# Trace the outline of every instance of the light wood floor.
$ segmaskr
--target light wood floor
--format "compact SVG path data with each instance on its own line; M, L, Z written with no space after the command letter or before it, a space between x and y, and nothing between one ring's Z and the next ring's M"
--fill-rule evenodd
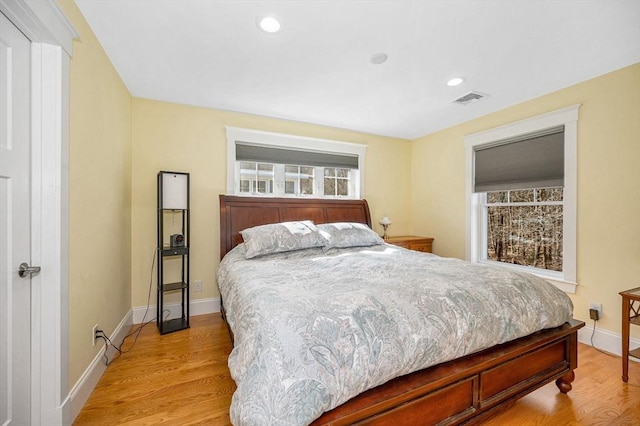
M154 324L146 325L133 348L111 363L73 425L188 425L192 424L213 425L229 425L228 409L235 386L227 367L227 357L232 348L225 325L219 313L192 317L190 329L160 336ZM629 384L621 382L621 358L607 355L581 343L579 350L579 363L572 391L567 395L561 394L552 382L520 400L507 411L493 418L485 424L492 426L516 425L640 425L640 364L630 361ZM128 349L132 342L127 339L123 348Z

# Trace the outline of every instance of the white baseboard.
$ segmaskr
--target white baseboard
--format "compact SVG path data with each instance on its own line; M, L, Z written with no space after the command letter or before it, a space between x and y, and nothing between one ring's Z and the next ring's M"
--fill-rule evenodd
M578 342L597 348L617 356L622 356L622 339L620 334L606 330L600 329L596 326L594 334L594 328L592 324L586 324L583 328L578 331ZM630 343L631 348L640 347L640 340L631 338ZM629 357L630 360L640 362L640 360ZM593 346L591 338L593 334Z
M190 307L189 312L190 316L193 316L220 312L220 298L208 298L204 299L191 300L189 305ZM156 305L149 305L148 312L146 306L133 307L133 324L139 324L143 322L143 317L145 322L155 319L156 315ZM178 302L175 303L165 304L164 307L166 318L170 319L180 317L181 313L181 304Z
M71 404L71 418L73 422L90 396L98 382L107 367L104 361L104 349L98 353L72 389L70 393ZM133 311L130 309L109 338L115 345L121 346L125 336L127 335L132 325ZM107 348L107 357L111 360L115 356L116 350L110 344Z
M71 422L73 422L79 413L96 386L107 367L104 362L104 350L101 350L95 357L73 388L70 393L70 400ZM141 323L147 310L146 306L132 308L125 316L109 338L115 344L120 346L131 328L132 325ZM190 300L190 314L191 316L220 312L220 298L210 298L206 299ZM181 316L181 307L180 303L165 304L165 312L168 311L168 318L175 318ZM149 306L145 321L153 320L155 317L156 305ZM107 357L112 360L116 353L116 349L109 345L107 349Z

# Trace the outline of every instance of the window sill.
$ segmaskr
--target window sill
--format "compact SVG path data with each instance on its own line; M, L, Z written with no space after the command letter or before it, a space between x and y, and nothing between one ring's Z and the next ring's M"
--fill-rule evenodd
M558 288L566 293L575 294L578 285L579 284L559 279L549 278L541 275L537 275L545 279L549 282L554 285ZM533 274L536 275L538 274Z
M311 194L287 194L261 193L238 192L231 195L242 197L252 197L275 198L288 198L311 199L326 199L349 200L355 200L360 199L354 196L331 196Z
M494 261L485 261L487 260L478 262L485 264L494 266L514 271L530 273L544 279L566 293L575 294L578 284L564 279L562 278L560 273L549 272L551 273L538 272L541 270L533 270L527 267L512 265Z

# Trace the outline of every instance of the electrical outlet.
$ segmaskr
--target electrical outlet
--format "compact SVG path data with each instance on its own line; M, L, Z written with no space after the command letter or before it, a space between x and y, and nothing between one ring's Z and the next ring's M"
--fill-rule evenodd
M195 280L194 285L194 291L197 292L201 292L202 290L202 280Z
M601 317L602 319L602 305L601 303L591 302L589 304L589 311L593 310L597 311L597 319L598 321ZM590 313L590 318L593 319L593 314Z
M95 324L92 329L92 346L95 346L96 337L96 333L99 328L98 324Z

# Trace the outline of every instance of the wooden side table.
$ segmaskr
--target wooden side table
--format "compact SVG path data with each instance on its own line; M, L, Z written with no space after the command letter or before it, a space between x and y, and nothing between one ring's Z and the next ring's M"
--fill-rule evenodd
M398 236L394 237L388 237L384 242L391 244L401 247L416 251L431 253L432 249L433 238L416 236Z
M628 382L628 369L629 355L640 359L640 347L630 351L629 349L630 329L630 324L640 325L640 287L628 290L619 293L622 297L622 378L623 382Z

